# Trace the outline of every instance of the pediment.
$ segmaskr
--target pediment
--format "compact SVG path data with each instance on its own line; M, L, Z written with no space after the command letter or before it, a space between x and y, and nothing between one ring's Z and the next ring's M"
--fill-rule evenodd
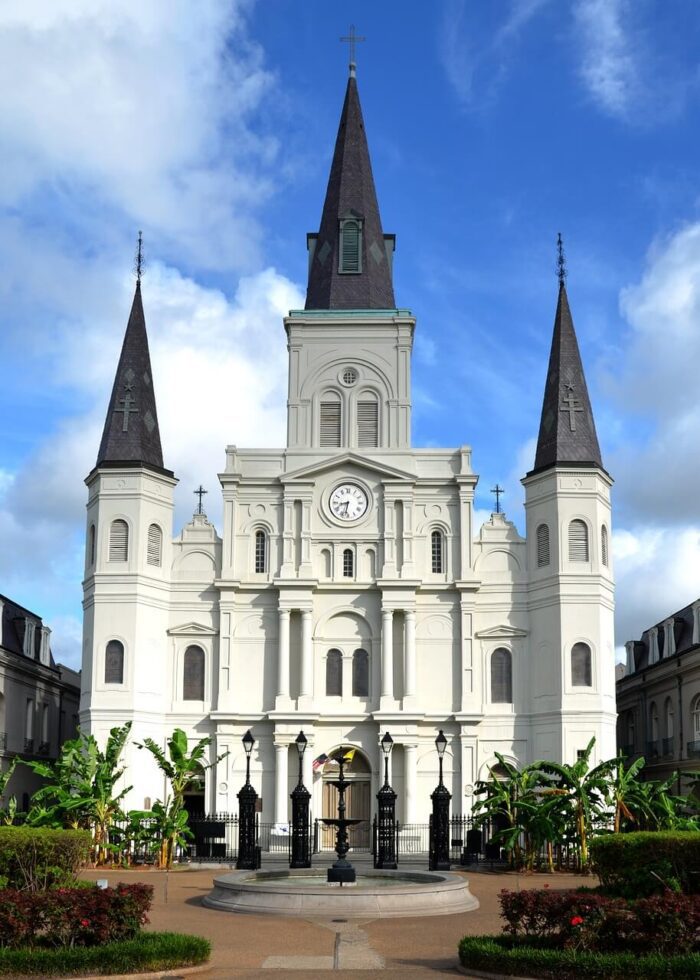
M522 638L528 636L527 631L505 624L487 628L483 630L476 631L474 635L478 638Z
M194 622L190 622L167 629L167 635L188 636L211 636L218 635L218 631L208 626Z
M369 471L387 479L412 483L416 481L416 475L406 471L352 452L346 452L317 462L309 466L297 469L289 472L280 477L281 483L310 480L320 474L339 467L353 464L364 470Z

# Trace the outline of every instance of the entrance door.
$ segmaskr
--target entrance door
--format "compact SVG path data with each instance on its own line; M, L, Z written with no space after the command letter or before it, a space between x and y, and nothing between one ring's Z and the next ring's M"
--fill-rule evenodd
M345 777L349 784L345 792L345 816L349 819L356 819L363 822L348 828L348 839L351 850L368 850L370 846L371 818L370 795L371 777L369 764L359 750L355 750L350 761L344 767ZM338 766L335 761L341 753L346 753L347 749L335 750L324 767L323 780L322 813L323 817L338 818L338 790L331 782L339 776ZM321 848L329 850L334 850L336 838L336 827L321 825Z

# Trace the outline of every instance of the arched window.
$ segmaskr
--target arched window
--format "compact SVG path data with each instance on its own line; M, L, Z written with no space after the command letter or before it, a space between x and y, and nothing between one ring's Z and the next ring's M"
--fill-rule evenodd
M161 566L162 560L162 532L160 527L156 524L151 524L148 529L147 544L147 564L154 566Z
M352 668L352 692L353 696L362 697L369 697L369 659L367 651L363 649L354 650Z
M585 562L589 561L588 527L584 521L579 519L574 519L569 525L568 541L569 549L569 561L574 562Z
M326 696L342 696L342 655L340 651L336 649L332 649L328 651L326 659Z
M431 532L431 569L432 573L442 573L445 571L444 564L444 538L442 532L436 529Z
M665 738L670 741L671 744L667 746L668 750L672 752L672 742L675 734L674 715L674 711L672 699L670 697L666 699L664 712L665 718Z
M347 548L343 552L343 577L353 578L354 574L354 555L352 549Z
M264 530L258 529L255 533L254 569L256 573L263 573L267 571L267 535Z
M608 531L606 525L601 525L601 561L604 566L608 566L609 562L608 535Z
M365 392L357 403L357 429L358 447L373 448L378 446L378 403L376 397Z
M183 700L204 701L205 655L201 647L192 645L187 648L184 655L183 668Z
M113 639L107 643L105 651L105 673L104 678L106 684L123 684L124 678L124 645L118 640Z
M512 703L512 661L511 654L507 649L499 648L491 654L491 702L496 703Z
M691 711L692 727L692 734L695 745L694 746L695 751L700 750L700 695L698 695L692 703Z
M591 650L587 643L578 642L573 645L571 653L571 665L572 685L590 687L592 684L592 663Z
M361 273L361 226L359 221L355 219L346 219L341 221L340 232L340 251L339 272L344 273Z
M96 555L96 532L94 523L90 525L88 537L88 558L90 567L94 566Z
M540 524L537 528L536 534L537 544L537 567L547 567L550 563L550 545L549 528L547 524Z
M129 531L127 522L121 518L113 521L110 527L109 552L109 562L126 562L128 559L128 547Z
M657 706L655 702L652 702L649 708L649 729L651 741L656 742L659 737L659 715Z
M331 558L331 553L329 549L321 549L321 560L323 573L323 577L327 579L331 577L332 573Z
M341 443L341 405L340 396L333 392L328 392L323 395L323 399L320 403L320 447L339 447Z

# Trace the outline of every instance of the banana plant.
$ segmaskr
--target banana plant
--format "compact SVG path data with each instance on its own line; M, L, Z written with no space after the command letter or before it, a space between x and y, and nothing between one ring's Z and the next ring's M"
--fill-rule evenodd
M0 809L0 821L4 824L12 824L17 808L17 798L13 795L8 798L7 805L4 809ZM0 772L0 802L3 798L7 787L17 765L17 757L12 759L8 768L5 772Z

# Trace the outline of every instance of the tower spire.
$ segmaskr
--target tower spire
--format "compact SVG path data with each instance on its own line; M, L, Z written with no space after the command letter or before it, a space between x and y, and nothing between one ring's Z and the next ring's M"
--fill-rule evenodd
M559 290L549 362L533 473L558 465L582 466L603 468L600 450L587 387L566 289L566 269L562 238L560 233L557 240L557 272Z

